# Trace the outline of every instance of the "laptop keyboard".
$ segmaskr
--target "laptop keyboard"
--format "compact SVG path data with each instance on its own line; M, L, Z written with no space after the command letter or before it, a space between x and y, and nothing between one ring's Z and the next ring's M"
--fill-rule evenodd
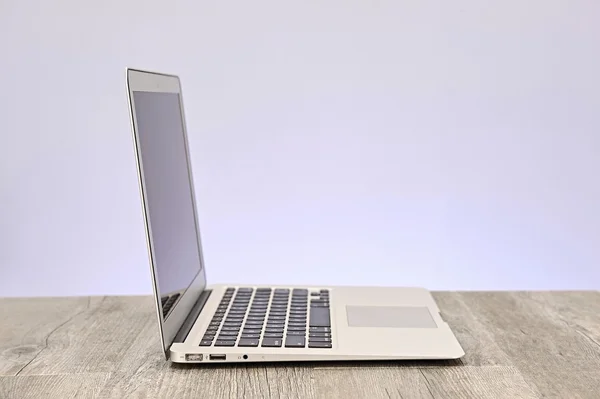
M200 346L231 347L255 347L320 348L332 348L330 305L330 295L328 290L253 288L227 288L215 313L202 339Z

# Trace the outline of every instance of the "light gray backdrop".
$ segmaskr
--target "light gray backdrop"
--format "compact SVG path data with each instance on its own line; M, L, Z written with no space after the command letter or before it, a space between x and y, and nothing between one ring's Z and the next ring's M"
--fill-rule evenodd
M138 294L151 292L126 101L124 68L128 66L178 73L182 78L209 282L423 285L433 289L495 289L600 288L600 2L593 0L444 0L196 1L2 1L0 5L0 173L0 295Z

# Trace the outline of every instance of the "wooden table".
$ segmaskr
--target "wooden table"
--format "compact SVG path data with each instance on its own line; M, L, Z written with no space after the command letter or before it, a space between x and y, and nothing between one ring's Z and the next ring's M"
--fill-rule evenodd
M314 363L309 364L222 366L207 368L173 365L164 360L160 348L154 311L150 297L96 297L0 299L0 398L66 398L70 397L111 398L184 398L386 398L600 398L600 292L443 292L434 294L444 317L452 327L467 354L459 361L426 362Z

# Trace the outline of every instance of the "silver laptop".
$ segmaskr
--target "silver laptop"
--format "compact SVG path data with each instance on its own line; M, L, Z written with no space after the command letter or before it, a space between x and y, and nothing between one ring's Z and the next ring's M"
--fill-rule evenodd
M180 79L174 75L127 69L127 87L150 265L162 346L167 359L179 363L267 362L420 359L454 359L463 356L464 352L448 325L442 318L430 292L421 288L379 287L207 284L203 258L187 136Z

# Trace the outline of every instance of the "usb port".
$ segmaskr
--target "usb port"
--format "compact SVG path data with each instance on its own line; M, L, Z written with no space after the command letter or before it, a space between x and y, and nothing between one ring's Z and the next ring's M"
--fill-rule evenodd
M210 360L222 360L222 361L226 360L226 355L224 354L210 354L209 357Z
M185 360L188 361L202 361L203 359L203 354L186 354L185 356Z

